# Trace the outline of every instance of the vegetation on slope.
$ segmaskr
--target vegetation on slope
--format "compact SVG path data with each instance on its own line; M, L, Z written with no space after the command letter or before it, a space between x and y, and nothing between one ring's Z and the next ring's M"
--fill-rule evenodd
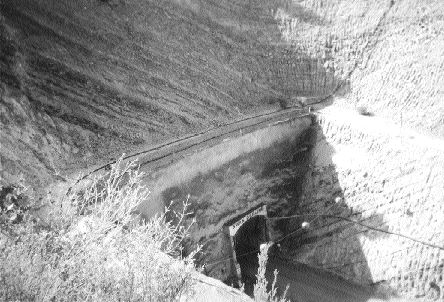
M124 164L121 159L112 166L111 170L85 184L72 187L63 199L47 197L46 201L37 205L27 196L26 187L22 185L1 189L0 202L0 301L165 301L174 301L193 296L193 280L197 280L192 275L196 273L194 261L196 249L184 257L182 249L183 240L188 237L190 225L186 226L187 202L181 207L183 212L175 212L168 209L161 215L157 215L148 221L141 220L137 215L137 207L142 200L148 199L149 191L141 183L142 175L133 162ZM269 245L264 245L259 256L259 268L254 293L254 301L286 302L284 298L278 297L276 289L276 273L271 289L265 276Z
M141 185L141 175L132 163L123 164L119 161L109 173L92 181L88 186L71 190L64 200L48 200L46 205L47 211L44 218L36 212L31 215L31 206L24 214L16 202L23 197L23 192L12 192L2 200L0 258L0 301L172 301L189 287L190 275L194 270L193 253L186 257L181 256L180 245L188 230L180 224L186 212L176 213L179 223L173 224L166 220L165 214L154 217L150 221L135 223L136 215L134 211L141 200L148 197L149 191ZM19 213L22 217L22 222L18 222L14 213Z

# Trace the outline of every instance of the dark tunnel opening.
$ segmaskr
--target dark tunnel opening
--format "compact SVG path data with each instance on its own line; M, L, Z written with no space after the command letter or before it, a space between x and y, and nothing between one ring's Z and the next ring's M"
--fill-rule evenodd
M234 247L237 261L239 264L241 271L241 280L244 285L245 292L249 295L253 295L253 288L256 281L256 275L258 268L258 256L260 249L260 245L268 240L266 222L266 217L261 215L253 217L244 223L237 232L234 237Z

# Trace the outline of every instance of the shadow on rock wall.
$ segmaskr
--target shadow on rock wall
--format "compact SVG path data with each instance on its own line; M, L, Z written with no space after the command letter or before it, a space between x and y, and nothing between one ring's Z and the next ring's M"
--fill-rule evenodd
M293 234L284 240L281 256L306 263L319 268L337 273L347 279L369 284L373 282L371 271L361 244L363 236L373 240L390 235L367 228L352 221L383 230L387 230L383 215L377 214L363 216L361 212L347 206L346 202L347 194L354 194L349 192L344 192L339 180L333 159L335 155L335 150L326 140L319 126L315 126L310 134L313 147L310 152L310 169L306 175L304 183L304 190L298 207L293 210L291 215L301 215L290 220L287 225L287 234ZM301 226L303 222L310 222L310 229L304 230ZM333 251L331 246L335 247ZM328 267L325 263L329 263Z
M189 221L195 218L196 222L192 228L190 241L185 245L185 252L192 250L194 245L199 244L204 246L198 263L206 265L205 272L211 276L225 281L233 272L231 268L231 260L232 252L229 238L224 228L249 210L261 204L267 205L268 216L282 216L289 212L291 208L296 207L301 193L304 176L308 169L307 150L304 134L298 136L292 135L281 141L269 147L244 154L215 169L186 181L178 186L170 187L163 192L162 196L165 206L172 201L176 208L180 209L183 200L189 199ZM283 221L269 224L270 236L277 237L285 231L287 224ZM251 254L242 257L255 258ZM254 233L249 235L257 237Z

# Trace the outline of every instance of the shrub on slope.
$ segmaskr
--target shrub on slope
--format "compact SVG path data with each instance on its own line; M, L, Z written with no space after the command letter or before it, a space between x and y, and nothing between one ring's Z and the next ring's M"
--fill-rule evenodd
M141 183L142 174L138 172L134 163L124 164L119 160L106 175L91 181L87 186L75 188L62 200L50 200L45 219L36 219L37 215L25 214L21 222L4 219L0 222L3 240L0 240L0 301L173 301L189 286L190 275L194 269L193 254L185 258L180 257L180 243L187 234L188 228L167 221L165 214L157 216L148 221L140 221L135 213L137 205L149 196L149 192ZM176 213L180 223L186 213ZM4 208L3 212L12 210Z

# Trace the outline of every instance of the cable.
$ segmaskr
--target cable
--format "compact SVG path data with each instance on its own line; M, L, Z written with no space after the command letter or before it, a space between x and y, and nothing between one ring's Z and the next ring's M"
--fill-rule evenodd
M242 258L248 255L250 255L254 253L260 252L260 250L256 249L243 254L237 255L236 254L236 259ZM280 242L289 236L303 229L301 227L296 230L286 235L278 240L274 241L274 243L276 243ZM212 265L231 260L232 258L230 257L228 258L227 258L207 263L207 265ZM292 215L294 216L280 217L278 218L288 219L294 217L298 217L301 215ZM336 205L336 203L334 203L328 208L324 211L322 212L324 213L332 208L332 207ZM316 217L310 221L310 223L314 221L319 217ZM273 217L272 219L277 219L277 217ZM270 218L267 217L267 219L270 219ZM317 214L317 216L321 215Z
M431 243L414 238L400 233L387 231L382 229L373 227L359 222L345 217L333 215L323 214L304 214L306 215L299 214L295 214L295 215L279 217L270 217L266 219L271 220L280 220L289 219L307 216L316 216L309 222L311 223L320 217L334 218L347 221L364 227L372 230L394 235L408 239L426 246L439 249L444 251L444 246L441 246ZM303 229L304 228L300 227L292 232L273 242L275 243L280 242ZM261 251L257 249L246 253L238 255L235 255L237 259L250 255ZM210 262L205 265L214 265L223 262L228 261L232 259L231 257ZM322 212L324 213L331 209L337 203L333 203L329 208Z
M382 257L380 256L377 258L373 258L369 260L367 259L350 262L347 263L342 265L330 266L319 266L324 269L330 270L334 269L348 266L359 263L366 263L371 262L376 259L380 259ZM412 244L408 246L408 247L394 251L395 252L388 253L384 256L390 256L395 254L401 252L412 249L414 247L418 245Z
M320 214L312 214L312 216L316 216L308 223L310 224L316 220L334 207L338 203L334 203L327 208ZM300 227L299 228L292 232L291 232L288 234L279 239L280 240L275 241L275 243L280 242L292 235L298 232L304 228ZM288 217L285 217L285 219L288 219ZM294 215L292 216L297 216L295 215ZM298 217L300 217L299 214Z
M350 277L354 278L357 276L352 275L340 270L341 271L339 271L335 269L347 266L348 266L359 263L366 263L371 262L376 259L379 259L380 257L376 258L373 258L369 260L366 259L347 263L343 265L331 266L329 267L327 266L323 266L309 265L316 268L325 270L333 272L336 274L349 276ZM393 252L386 254L386 256L390 256L398 253L413 249L413 248L418 247L418 245L412 244L405 248L397 250ZM424 268L424 267L418 267L405 271L401 271L400 274L403 275L407 275L412 272L418 272L425 269ZM425 267L425 268L427 271L428 267Z
M431 243L414 238L400 233L394 232L389 231L373 227L348 218L334 215L323 215L324 217L335 218L347 221L364 227L372 230L384 233L391 235L394 235L405 238L424 245L442 250L444 250L444 246L442 246Z
M323 103L327 100L335 95L351 76L353 72L357 69L359 64L358 60L355 60L353 68L349 71L343 79L339 81L338 85L326 96L315 102L306 105L309 109L308 114L312 113L311 112L311 106ZM148 150L140 151L122 158L124 160L143 154L154 151L173 144L201 135L205 134L213 130L217 129L222 127L215 127L182 138L171 142L162 144L154 148ZM234 124L253 119L257 118L271 115L281 111L287 111L296 108L303 110L306 108L302 108L294 106L290 106L283 110L279 110L274 112L254 116L232 122L223 125L223 127L229 126ZM116 160L115 160L104 165L100 166L77 180L74 185L85 179L94 173L106 168L110 165L116 163ZM387 10L380 19L374 30L370 36L375 36L377 32L379 27L385 18L387 13ZM145 162L146 164L166 157L176 152L172 152L165 155L155 159ZM370 43L369 39L363 49L367 48ZM178 151L185 150L195 145L195 144L192 145ZM67 191L68 195L73 186L71 186ZM207 142L205 140L199 143ZM392 7L392 3L389 9ZM362 54L366 52L363 51ZM361 61L363 60L361 57ZM305 115L301 115L300 117Z
M397 236L408 239L415 242L431 247L439 249L444 251L444 246L437 245L429 242L424 241L405 235L401 233L389 231L379 228L370 226L366 224L360 222L349 218L335 215L321 214L308 214L304 215L299 214L295 215L282 217L273 217L267 219L273 219L277 220L282 219L289 219L304 216L316 216L312 221L320 217L334 218L347 221L353 224L357 224L368 229L388 234ZM280 241L292 234L300 230L300 228L293 232L288 234L276 242Z
M196 137L207 134L211 132L221 128L231 126L243 122L263 117L267 117L282 112L296 112L300 111L302 113L293 118L297 118L311 115L311 113L304 108L299 107L295 106L292 106L285 109L271 112L259 115L252 116L244 119L234 121L223 125L224 126L210 128L181 138L170 142L164 143L158 146L142 151L131 154L123 157L122 160L126 160L137 156L155 151L178 143ZM255 126L264 123L268 122L272 119L267 119L244 127L229 131L222 134L213 136L202 141L189 145L178 150L172 152L166 153L158 157L146 161L141 165L145 165L152 162L162 159L171 155L175 153L183 151L200 144L204 143L220 136L229 134L234 133L240 130ZM91 175L99 171L104 169L117 162L117 160L114 160L106 164L100 166L93 170L76 180L75 184L67 190L67 195L73 187L81 181L86 179Z

